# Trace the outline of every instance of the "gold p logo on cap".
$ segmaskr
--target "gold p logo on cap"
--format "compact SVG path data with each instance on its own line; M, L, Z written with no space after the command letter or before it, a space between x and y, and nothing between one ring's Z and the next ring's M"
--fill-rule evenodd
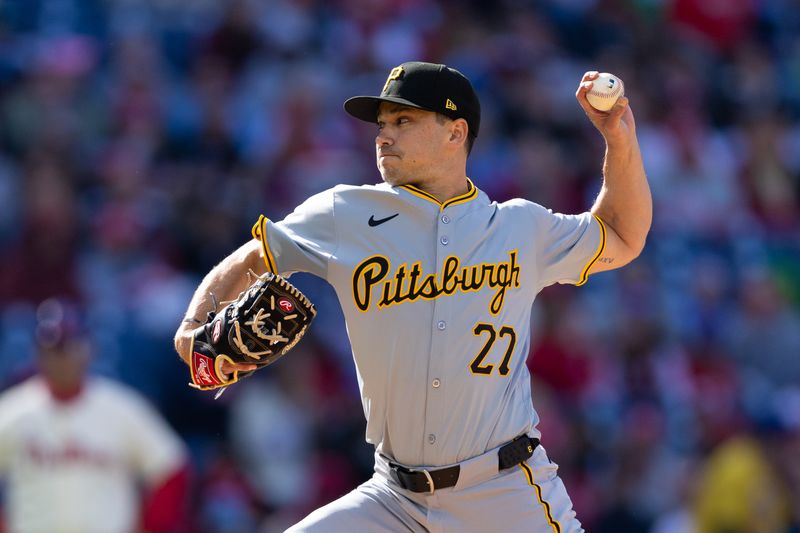
M389 83L393 80L399 79L404 71L403 66L399 66L392 69L388 77L382 90L383 93L385 93L388 87Z

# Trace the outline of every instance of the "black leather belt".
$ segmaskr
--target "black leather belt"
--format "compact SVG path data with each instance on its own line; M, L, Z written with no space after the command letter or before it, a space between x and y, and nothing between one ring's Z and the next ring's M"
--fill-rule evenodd
M424 492L433 493L435 489L451 487L457 483L460 472L460 465L433 470L409 468L389 461L391 477L404 489L419 493ZM529 459L539 444L539 439L531 438L526 435L522 435L498 449L498 469L503 470L509 468Z

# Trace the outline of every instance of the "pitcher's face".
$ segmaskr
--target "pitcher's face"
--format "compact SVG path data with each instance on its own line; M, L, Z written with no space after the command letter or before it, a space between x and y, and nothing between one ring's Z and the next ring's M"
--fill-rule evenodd
M437 170L440 166L446 143L450 136L446 120L437 120L437 113L386 102L380 105L377 118L379 131L376 137L376 152L377 164L384 181L393 186L417 183L428 180L437 175Z

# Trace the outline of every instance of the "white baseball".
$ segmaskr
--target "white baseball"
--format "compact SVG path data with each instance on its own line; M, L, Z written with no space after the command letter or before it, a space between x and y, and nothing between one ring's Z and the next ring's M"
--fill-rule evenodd
M612 74L603 72L599 74L597 78L593 80L592 88L587 93L587 99L594 108L600 111L607 111L611 109L619 98L624 95L624 84L621 79Z

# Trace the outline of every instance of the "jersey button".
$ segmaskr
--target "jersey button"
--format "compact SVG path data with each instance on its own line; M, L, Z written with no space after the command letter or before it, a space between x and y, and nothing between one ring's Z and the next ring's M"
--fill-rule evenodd
M445 215L444 214L441 218L441 220L444 224L448 224L451 220L449 216Z
M433 434L429 434L428 437L428 443L432 445L433 444L436 442L436 436Z
M434 378L436 379L433 379L432 384L433 388L439 388L440 386L440 381L438 378Z
M446 322L444 321L439 321L437 324L437 328L440 330L444 330L446 327Z
M443 245L447 245L449 242L449 240L447 236L442 236L440 240L441 244Z

